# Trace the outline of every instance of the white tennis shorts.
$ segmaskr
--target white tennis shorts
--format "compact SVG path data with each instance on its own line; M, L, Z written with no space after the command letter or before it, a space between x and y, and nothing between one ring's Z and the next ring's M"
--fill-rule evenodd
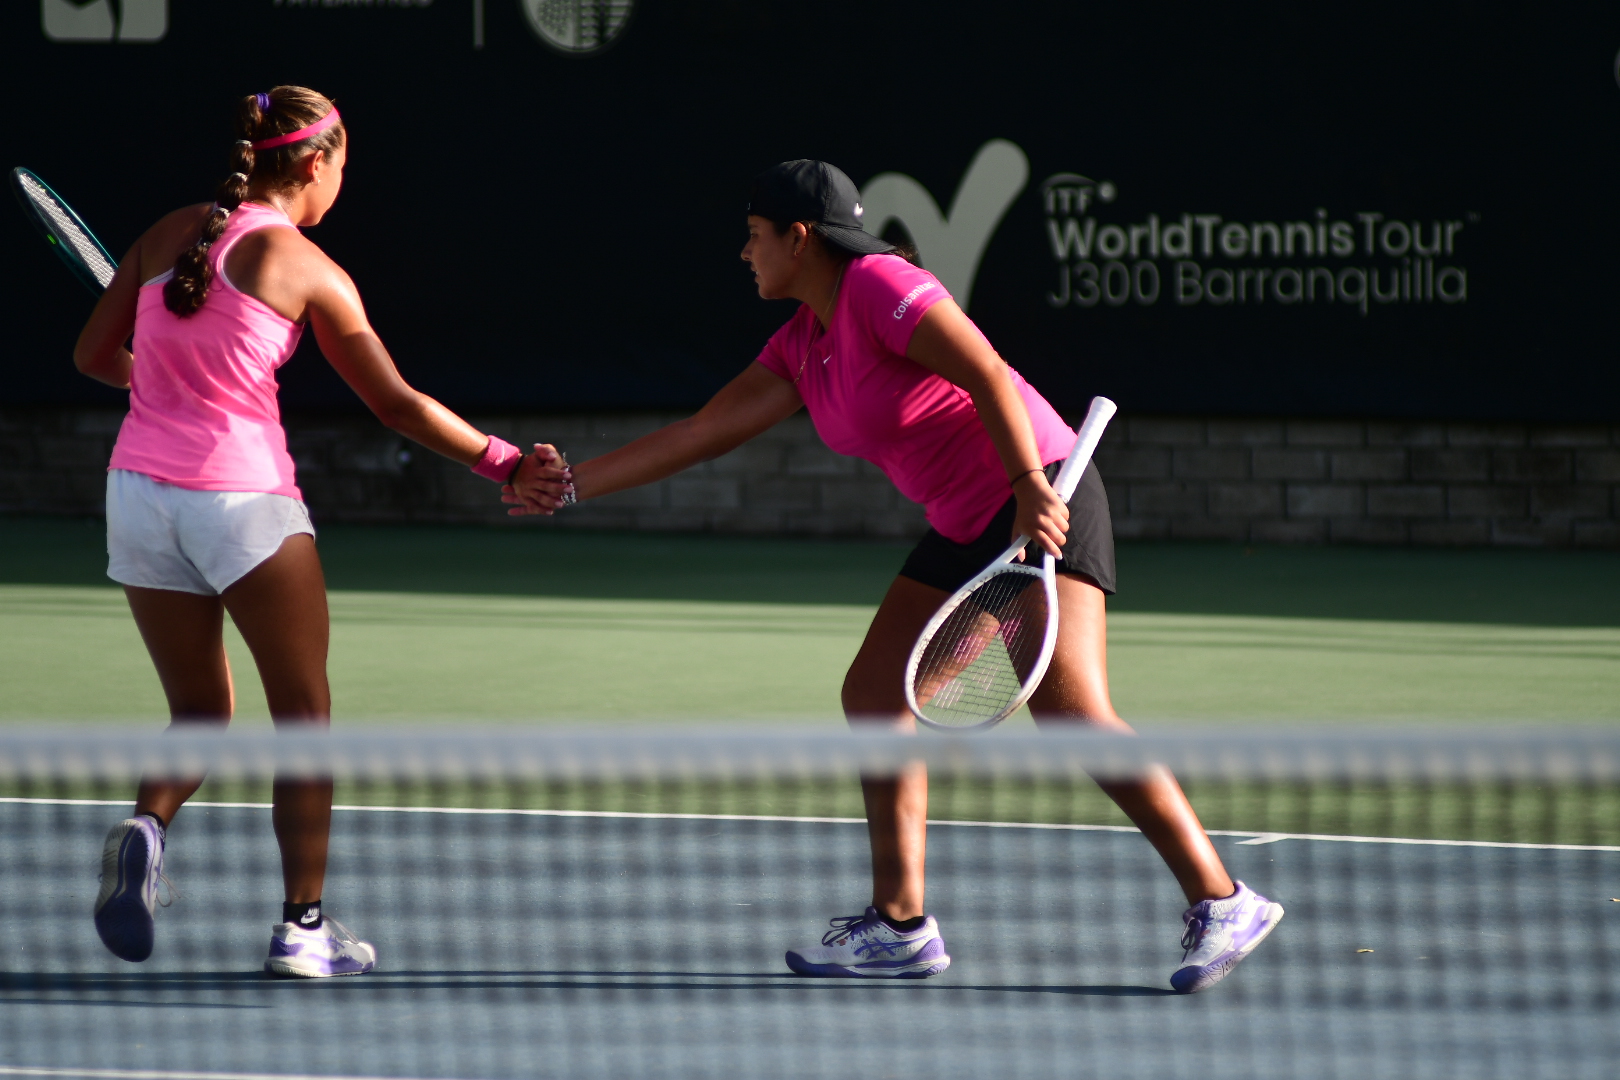
M136 472L109 469L106 502L110 578L125 585L217 596L276 552L288 535L316 534L303 501L271 493L201 491L182 488Z

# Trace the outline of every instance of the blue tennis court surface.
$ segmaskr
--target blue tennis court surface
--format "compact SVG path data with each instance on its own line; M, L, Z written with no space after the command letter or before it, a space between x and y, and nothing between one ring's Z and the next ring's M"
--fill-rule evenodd
M937 825L930 832L930 907L940 918L954 966L927 982L875 983L797 979L783 967L784 949L814 942L831 916L858 912L869 890L864 827L840 822L338 811L327 910L379 947L380 969L370 976L310 983L270 980L258 974L281 895L268 810L243 807L189 807L171 833L167 870L183 897L159 915L157 952L145 965L122 964L102 951L90 921L101 839L118 806L0 804L0 907L5 931L0 976L0 1075L250 1074L469 1078L544 1077L1613 1077L1620 1041L1620 852L1288 840L1259 844L1215 838L1231 872L1288 908L1280 929L1225 984L1194 998L1169 994L1166 981L1179 956L1181 896L1152 849L1134 833Z

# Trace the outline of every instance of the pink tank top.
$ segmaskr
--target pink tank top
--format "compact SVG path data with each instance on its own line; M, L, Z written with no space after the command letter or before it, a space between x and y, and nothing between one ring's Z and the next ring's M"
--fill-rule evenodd
M206 301L196 313L182 320L164 307L162 292L173 271L140 287L134 335L130 405L108 467L141 473L185 489L273 493L301 499L280 418L275 371L292 356L304 328L232 286L223 269L226 256L244 235L265 227L294 227L284 212L256 204L244 204L231 214L224 232L208 253L214 274Z

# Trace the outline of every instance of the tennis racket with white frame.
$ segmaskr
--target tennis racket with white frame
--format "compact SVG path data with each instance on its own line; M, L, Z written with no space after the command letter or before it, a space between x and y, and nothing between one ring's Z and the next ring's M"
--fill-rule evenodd
M118 263L72 209L42 180L29 169L18 167L11 170L11 182L14 192L27 215L74 276L99 297L111 283Z
M906 702L920 722L935 729L960 731L992 727L1022 706L1038 686L1050 666L1059 625L1054 557L1044 552L1040 569L1017 559L1030 540L1020 535L998 558L950 597L927 623L909 657L905 673ZM1052 485L1065 504L1072 496L1117 406L1109 398L1094 397L1069 455Z

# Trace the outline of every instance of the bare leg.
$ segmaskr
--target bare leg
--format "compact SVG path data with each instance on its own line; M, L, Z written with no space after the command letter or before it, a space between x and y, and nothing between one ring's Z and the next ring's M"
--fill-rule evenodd
M885 916L898 922L924 914L927 798L927 773L920 763L893 777L863 777L862 785L867 814L873 871L873 906ZM900 576L892 584L847 675L842 694L844 710L851 723L878 723L911 732L916 724L904 699L903 675L911 647L925 624L949 594Z
M313 538L303 533L286 538L277 553L223 592L223 602L253 655L265 689L269 710L278 727L293 724L330 724L330 693L326 669L330 630L324 578ZM321 898L327 859L333 787L330 780L278 780L274 783L272 821L281 851L286 901L307 904Z
M234 709L233 687L222 636L223 615L227 608L253 654L276 723L329 723L330 695L325 671L329 631L324 581L312 536L300 534L287 538L276 553L216 598L166 590L126 587L131 608L167 696L174 723L228 723ZM290 903L319 900L324 881L332 792L330 781L277 781L273 789L273 823L282 853L286 898ZM137 797L136 813L153 812L168 823L203 781L199 779L143 781Z
M234 691L222 636L224 606L219 598L175 591L125 586L125 592L139 631L151 656L169 704L173 725L207 724L224 726L233 714ZM166 823L172 822L181 805L195 793L203 777L180 779L144 779L138 790L135 813L154 813Z
M1040 724L1085 723L1128 732L1132 729L1114 712L1107 690L1105 597L1100 589L1076 576L1059 574L1060 631L1051 668L1030 704ZM843 683L843 706L850 721L885 724L913 731L915 722L904 701L904 666L918 634L948 594L904 577L894 580ZM895 778L863 778L873 865L873 904L884 916L901 921L924 913L927 797L927 772L919 765ZM1165 859L1190 903L1229 896L1235 887L1176 780L1165 770L1138 781L1108 781L1101 785Z
M1080 723L1125 732L1132 730L1113 710L1107 684L1105 595L1096 586L1076 575L1058 574L1059 638L1049 672L1030 701L1031 710L1042 727L1066 723ZM1163 768L1139 780L1099 782L1101 787L1121 808L1166 861L1190 903L1230 896L1235 887L1175 778Z

